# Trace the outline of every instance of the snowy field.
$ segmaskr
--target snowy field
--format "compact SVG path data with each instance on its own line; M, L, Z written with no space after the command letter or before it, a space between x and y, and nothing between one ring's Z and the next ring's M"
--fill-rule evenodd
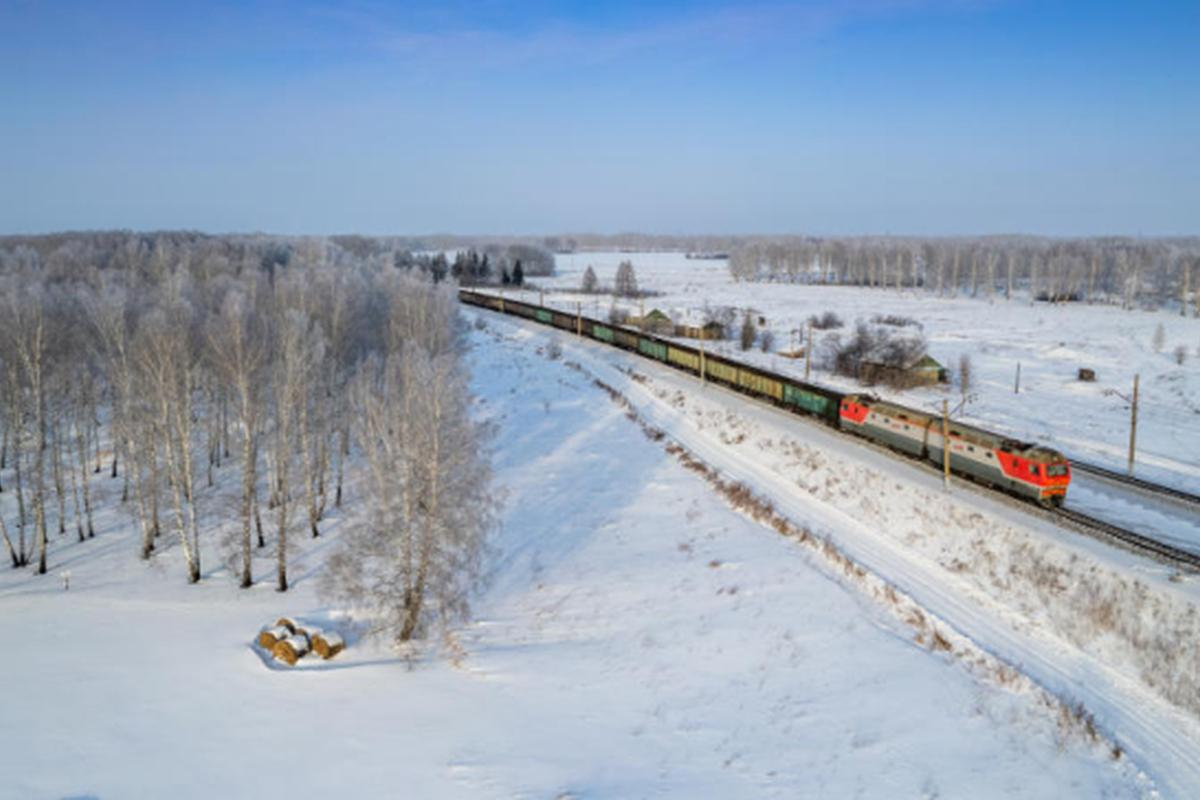
M855 322L883 314L910 317L922 324L931 355L953 371L964 353L970 357L973 369L973 396L962 415L964 419L1020 437L1056 445L1073 457L1124 470L1129 440L1129 396L1135 374L1141 374L1137 475L1200 492L1200 320L1165 312L1127 311L1108 306L1030 304L1027 298L937 298L923 291L733 282L724 260L689 260L681 253L588 252L557 256L557 276L539 282L556 290L545 302L573 310L580 300L586 313L606 318L612 298L560 292L579 287L586 266L593 266L602 286L611 286L619 262L632 261L640 288L662 293L645 301L645 309L657 308L668 314L695 312L706 305L751 308L765 317L778 350L791 350L810 315L833 311L843 319L842 337L851 335ZM958 388L922 388L899 393L877 386L869 391L921 408L940 411L943 397L958 405ZM759 352L741 353L732 341L722 345L731 354L761 363L783 373L804 377L804 362ZM855 382L815 369L812 380L845 389L862 390ZM1097 382L1084 384L1076 379L1079 367L1095 369ZM1155 330L1162 323L1166 338L1160 352L1154 349ZM1177 365L1173 353L1180 344L1188 350L1185 364ZM1021 368L1020 395L1013 392L1018 362ZM624 301L622 307L636 314L640 303ZM829 332L816 331L817 347Z
M259 586L241 592L217 558L219 533L207 535L205 581L189 587L174 547L147 565L136 559L137 537L108 485L96 540L80 544L55 538L50 577L0 570L0 638L9 643L0 718L0 797L511 797L526 798L737 797L1192 797L1196 743L1176 742L1169 753L1134 752L1113 760L1109 741L1088 739L1023 680L991 681L946 652L914 642L912 629L819 554L730 509L705 482L641 432L584 373L538 355L546 335L497 322L473 336L474 383L482 412L498 424L496 467L508 497L491 586L477 605L477 621L456 632L443 657L409 664L353 636L353 629L314 595L315 576L346 518L332 518L322 541L300 540L293 591L280 595L270 588L271 557L257 563ZM282 614L346 631L352 647L336 660L291 670L272 668L249 644L260 626ZM1029 636L1061 649L1072 681L1108 680L1091 662L1075 662L1070 647L1023 619ZM670 416L669 403L647 400L646 408Z

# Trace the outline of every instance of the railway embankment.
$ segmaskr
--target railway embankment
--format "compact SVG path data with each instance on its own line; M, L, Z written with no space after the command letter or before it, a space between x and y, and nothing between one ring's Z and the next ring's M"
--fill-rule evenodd
M946 491L937 477L815 425L752 403L732 393L573 337L541 329L536 335L560 338L568 357L626 398L638 416L727 481L744 485L786 519L824 541L940 619L946 627L943 636L959 635L1026 675L1049 692L1094 714L1095 725L1124 749L1149 762L1166 760L1185 785L1200 785L1200 625L1195 580L1062 529L1045 519L967 488ZM533 331L534 325L506 320L502 324Z

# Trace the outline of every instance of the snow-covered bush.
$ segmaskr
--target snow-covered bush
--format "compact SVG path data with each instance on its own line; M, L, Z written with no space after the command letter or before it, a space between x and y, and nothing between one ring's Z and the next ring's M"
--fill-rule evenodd
M831 330L843 327L843 321L837 314L832 311L826 311L822 314L818 315L813 315L809 318L809 322L812 328L816 330Z

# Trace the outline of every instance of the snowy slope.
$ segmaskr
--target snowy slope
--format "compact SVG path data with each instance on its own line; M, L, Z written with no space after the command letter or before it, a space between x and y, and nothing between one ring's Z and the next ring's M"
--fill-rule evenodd
M933 474L711 385L697 393L697 380L585 340L505 317L494 323L536 337L558 337L569 358L579 358L588 369L629 394L640 413L731 477L761 490L792 519L832 538L862 564L911 595L986 650L1019 667L1056 694L1095 711L1100 725L1126 748L1154 764L1171 795L1193 796L1200 785L1200 730L1196 715L1199 620L1196 583L1174 581L1171 571L1053 527L983 493L961 488L947 496Z
M736 513L643 433L583 375L535 354L538 337L519 331L509 335L476 334L475 377L481 412L498 422L496 463L508 500L490 588L477 605L477 620L455 635L457 658L405 662L354 637L353 629L314 595L314 575L344 519L334 518L319 542L301 539L293 592L278 595L266 582L242 592L216 563L217 532L205 541L209 570L199 586L186 586L178 553L168 549L147 566L136 560L136 538L109 491L98 537L84 544L55 541L52 577L0 571L0 636L10 644L3 673L7 689L0 706L0 797L194 797L225 796L466 797L942 797L1155 796L1155 783L1139 773L1140 760L1117 759L1060 723L1032 691L1004 689L974 677L959 663L912 643L911 630L843 582L819 556ZM249 643L260 627L282 614L347 632L350 649L335 660L292 670L270 668ZM257 574L267 580L271 561L264 555ZM56 573L72 572L69 592Z

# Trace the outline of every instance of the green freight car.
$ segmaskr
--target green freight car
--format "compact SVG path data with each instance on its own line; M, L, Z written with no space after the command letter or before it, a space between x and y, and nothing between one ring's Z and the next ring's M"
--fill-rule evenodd
M831 420L836 420L840 395L790 382L783 382L783 402L804 412Z
M666 343L643 336L638 339L638 349L642 354L663 362L667 361L667 353L668 349Z
M612 329L598 323L592 323L591 329L593 338L611 344L615 344L615 337Z

